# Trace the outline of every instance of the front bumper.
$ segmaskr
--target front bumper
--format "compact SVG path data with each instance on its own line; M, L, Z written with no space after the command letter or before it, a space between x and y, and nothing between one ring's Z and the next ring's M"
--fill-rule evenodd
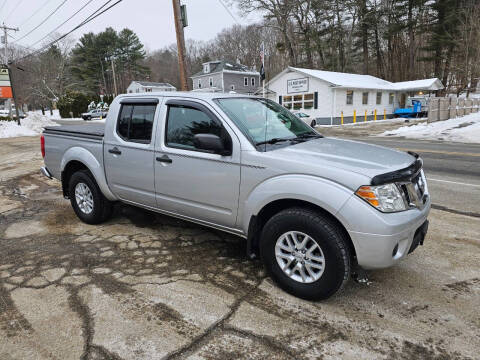
M354 195L342 208L337 215L346 226L354 246L358 264L365 269L378 269L392 266L403 259L419 245L423 244L428 226L427 218L431 207L431 200L429 196L423 209L414 209L397 213L381 213Z

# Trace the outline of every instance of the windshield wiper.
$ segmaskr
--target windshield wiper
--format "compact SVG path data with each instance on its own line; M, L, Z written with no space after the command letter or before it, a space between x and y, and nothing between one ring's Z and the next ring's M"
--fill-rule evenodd
M305 133L296 137L295 139L299 139L314 138L323 138L323 135L314 133Z
M286 141L290 141L296 138L273 138L268 140L255 143L255 147L256 146L267 144L274 144L280 142Z
M307 141L311 139L323 138L323 135L310 133L306 133L300 135L295 138L291 139L294 141L301 141L299 142Z

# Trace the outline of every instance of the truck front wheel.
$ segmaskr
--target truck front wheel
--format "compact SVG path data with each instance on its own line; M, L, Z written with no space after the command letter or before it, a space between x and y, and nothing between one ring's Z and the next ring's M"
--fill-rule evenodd
M77 216L84 222L88 224L98 224L107 220L111 216L112 210L112 204L109 200L105 198L92 176L88 170L81 170L76 172L71 176L69 184L69 193L71 204Z
M283 289L293 295L309 300L321 300L330 297L342 288L350 277L351 266L349 249L342 229L326 215L311 209L303 208L289 208L278 213L268 220L262 231L260 250L262 259L271 278Z

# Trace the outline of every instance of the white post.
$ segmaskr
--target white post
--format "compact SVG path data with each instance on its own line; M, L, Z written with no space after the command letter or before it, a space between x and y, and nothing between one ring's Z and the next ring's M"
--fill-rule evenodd
M331 113L331 125L333 125L333 118L336 105L336 88L333 88L332 91L333 97Z

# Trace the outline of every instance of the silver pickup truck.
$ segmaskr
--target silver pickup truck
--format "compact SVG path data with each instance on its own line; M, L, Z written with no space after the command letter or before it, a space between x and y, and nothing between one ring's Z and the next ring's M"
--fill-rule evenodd
M47 176L61 180L64 194L81 220L92 225L108 220L116 200L232 233L246 239L248 256L261 257L271 278L285 291L306 299L326 299L341 289L352 275L364 273L363 269L383 268L396 264L423 242L428 226L427 216L431 205L421 159L416 155L358 142L324 137L275 102L261 98L213 93L168 93L131 94L118 96L113 102L104 125L63 126L46 128L41 138L45 165L42 171Z

